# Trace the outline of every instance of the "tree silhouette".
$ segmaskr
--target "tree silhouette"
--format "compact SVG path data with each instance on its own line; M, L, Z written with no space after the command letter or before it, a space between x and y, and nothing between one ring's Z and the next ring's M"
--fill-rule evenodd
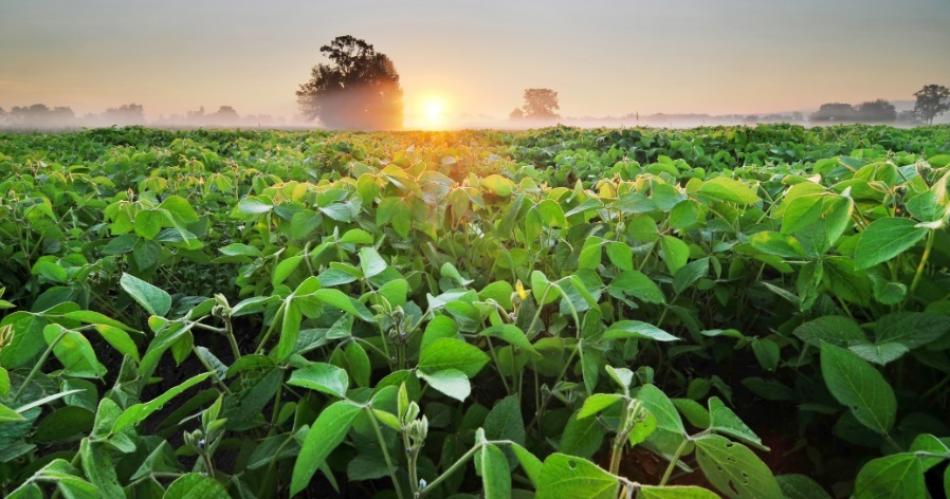
M896 109L891 103L883 99L879 99L862 103L856 109L857 121L880 122L886 122L895 121L897 117Z
M240 120L240 116L232 106L222 105L216 112L206 115L206 118L209 123L221 125L237 124Z
M375 51L374 46L352 36L347 35L335 38L331 43L320 48L320 52L330 59L330 64L319 64L312 69L310 80L300 85L296 93L301 111L307 120L318 119L324 125L331 128L360 129L401 129L403 118L402 91L399 84L399 76L392 61L384 54Z
M142 105L131 103L122 105L117 108L109 108L102 114L101 119L108 124L113 125L141 125L145 123L144 108Z
M851 104L843 103L826 103L821 105L818 111L810 115L810 120L815 121L842 121L853 120L856 112L854 108Z
M559 110L558 96L557 92L551 89L543 88L531 88L525 90L523 96L525 105L521 108L517 108L511 112L510 118L515 119L526 118L524 119L547 120L556 119L560 117L555 111Z
M921 119L931 125L935 117L950 109L950 89L942 85L934 84L928 84L914 94L916 101L914 111Z

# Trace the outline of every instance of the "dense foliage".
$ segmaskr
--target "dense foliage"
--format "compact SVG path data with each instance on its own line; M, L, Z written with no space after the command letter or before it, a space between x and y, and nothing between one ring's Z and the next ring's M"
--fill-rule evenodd
M550 129L528 132L341 134L316 132L164 131L135 128L0 137L0 406L0 492L9 497L371 497L706 498L937 497L950 487L950 242L947 182L950 177L950 128L760 126L679 131Z

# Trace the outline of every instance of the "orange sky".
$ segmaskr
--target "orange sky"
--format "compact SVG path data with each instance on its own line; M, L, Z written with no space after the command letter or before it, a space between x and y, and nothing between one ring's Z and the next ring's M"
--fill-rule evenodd
M34 0L0 3L0 107L38 103L72 106L79 114L134 101L144 104L149 117L226 104L245 114L295 115L294 90L319 59L318 47L338 34L352 34L366 39L395 61L406 95L407 121L421 118L438 98L447 119L502 118L519 103L522 88L544 86L559 90L563 115L594 116L660 112L745 113L808 109L827 101L856 102L875 98L906 99L924 83L950 83L950 3L945 0L794 0L724 0L538 1L379 1L321 2L310 0L252 1Z

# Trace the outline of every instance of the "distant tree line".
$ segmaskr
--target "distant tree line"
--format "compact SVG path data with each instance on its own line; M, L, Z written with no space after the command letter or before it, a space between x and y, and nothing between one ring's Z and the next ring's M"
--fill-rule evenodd
M206 113L203 106L197 110L189 111L184 115L161 116L151 122L146 120L144 105L134 103L130 103L106 109L103 113L89 113L78 117L71 108L66 106L50 107L44 104L36 104L21 107L16 106L7 111L0 108L0 126L28 129L86 127L135 126L150 124L162 126L215 126L224 127L270 125L282 123L268 115L240 115L233 106L223 105L215 112Z
M862 103L856 106L846 103L830 103L822 104L817 112L810 115L809 120L817 122L866 122L883 123L899 121L904 122L921 122L929 124L933 123L934 118L950 109L950 90L945 86L934 84L928 84L914 94L916 99L914 109L898 113L894 105L883 99L879 99Z
M865 102L855 106L845 103L830 103L822 104L817 112L810 115L810 121L875 122L893 122L898 120L898 114L894 105L883 99Z

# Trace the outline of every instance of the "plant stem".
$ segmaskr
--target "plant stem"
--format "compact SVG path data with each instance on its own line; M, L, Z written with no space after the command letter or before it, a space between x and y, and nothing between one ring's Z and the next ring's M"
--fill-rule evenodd
M471 448L441 474L423 489L419 491L418 496L421 497L425 496L430 490L432 490L449 476L456 471L468 460L473 456L475 452L481 448L481 445L476 445Z
M388 473L395 489L398 498L403 499L403 495L397 478L395 474L395 468L390 457L389 453L378 422L371 408L367 407L366 411L370 419L384 458Z
M64 329L46 349L16 391L11 400L16 401L23 391L45 362L55 346L69 331Z
M935 237L935 231L931 230L928 233L927 240L925 246L924 252L919 262L913 279L910 287L909 294L912 296L921 278L932 249Z
M619 467L622 455L624 443L619 434L615 438L612 448L610 460L609 471L612 474L617 475L619 471Z
M664 486L669 480L676 465L686 448L690 440L688 438L684 438L684 439L681 443L677 448L668 466L665 471L659 484L660 486Z
M284 301L280 305L272 318L272 321L261 340L255 352L256 353L261 353L263 350L266 343L270 336L276 328L276 325L283 320L282 314L287 303L288 302Z
M489 348L490 355L496 367L496 369L499 373L499 377L501 380L507 394L512 394L511 390L505 377L501 372L501 367L492 344L490 337L485 337ZM514 365L514 355L512 351L512 359Z
M624 402L624 406L622 410L623 415L618 426L618 431L614 437L612 444L609 470L611 474L618 476L619 468L623 453L623 449L629 433L632 429L630 418L635 417L631 412L631 408L634 407L634 400L628 402ZM627 390L625 387L625 395Z
M414 498L418 496L418 487L419 483L418 478L416 461L418 456L418 450L412 450L407 430L405 426L402 427L401 433L404 449L407 454L408 460L408 472L410 484L410 492Z
M236 338L234 334L233 328L230 317L224 317L226 333L235 361L241 358L241 354Z
M553 395L553 390L565 375L577 353L578 349L575 347L572 351L564 366L552 386L551 390L543 399L540 407L538 407L534 417L528 426L529 429L534 427L535 424L539 422L545 408Z

